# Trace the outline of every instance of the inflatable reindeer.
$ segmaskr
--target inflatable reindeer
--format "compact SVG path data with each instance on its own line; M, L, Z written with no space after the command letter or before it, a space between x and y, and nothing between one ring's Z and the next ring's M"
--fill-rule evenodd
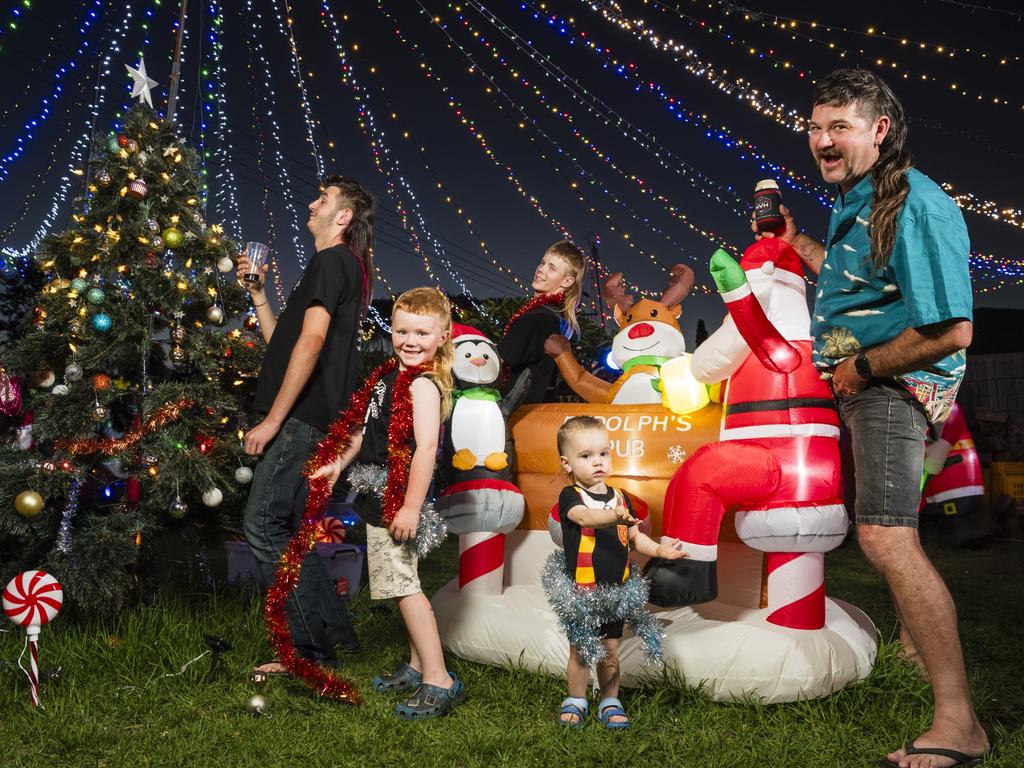
M692 369L697 380L709 384L728 379L719 441L701 447L684 462L668 487L663 514L664 535L677 539L690 557L676 561L652 561L647 572L652 581L651 602L669 607L710 601L717 595L717 546L720 524L726 510L736 510L735 525L739 537L752 548L766 552L768 621L784 627L819 630L825 623L823 553L839 545L847 532L848 520L840 498L839 421L831 391L812 364L808 314L801 260L788 244L777 238L765 238L747 248L740 265L721 249L712 256L711 272L730 314L723 325L694 352Z
M633 404L661 403L679 414L699 409L708 403L706 388L697 384L689 373L689 355L685 355L685 342L678 322L682 302L693 286L694 272L684 265L675 265L672 270L668 287L659 300L643 299L635 303L622 286L622 273L615 273L606 281L602 293L608 303L614 307L614 317L619 329L612 342L611 358L624 372L615 382L605 381L584 370L574 356L567 340L560 336L550 336L544 348L555 360L563 379L584 400L591 403Z

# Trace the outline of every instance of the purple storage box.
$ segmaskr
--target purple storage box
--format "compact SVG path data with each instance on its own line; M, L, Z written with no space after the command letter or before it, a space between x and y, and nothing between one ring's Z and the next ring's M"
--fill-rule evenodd
M339 593L353 598L360 589L366 546L342 543L316 543L315 548L327 571L329 577L336 582ZM259 579L256 561L248 544L243 541L226 542L228 581L232 583Z

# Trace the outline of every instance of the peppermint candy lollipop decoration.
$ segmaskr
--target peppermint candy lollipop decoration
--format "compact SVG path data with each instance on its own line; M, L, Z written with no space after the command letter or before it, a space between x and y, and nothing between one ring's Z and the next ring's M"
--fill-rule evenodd
M21 572L9 582L3 592L2 603L5 613L12 622L26 628L27 642L30 653L30 668L26 673L30 679L32 704L36 707L40 706L38 679L38 647L37 642L41 626L49 622L61 609L63 602L63 593L61 585L52 575L40 570Z

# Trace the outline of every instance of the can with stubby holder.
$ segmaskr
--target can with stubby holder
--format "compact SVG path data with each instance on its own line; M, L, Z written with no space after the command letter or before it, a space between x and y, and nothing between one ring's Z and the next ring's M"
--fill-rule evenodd
M756 184L754 194L754 221L757 232L762 233L769 232L775 234L781 233L785 228L785 220L781 211L781 194L777 182L773 179L765 179Z

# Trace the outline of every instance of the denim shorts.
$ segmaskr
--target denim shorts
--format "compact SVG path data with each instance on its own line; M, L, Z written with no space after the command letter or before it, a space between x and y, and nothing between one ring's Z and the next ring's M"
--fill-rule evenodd
M840 415L849 435L853 464L855 498L853 511L855 523L870 525L917 527L925 444L928 423L922 404L907 390L893 380L873 380L867 388L854 395L836 395Z

